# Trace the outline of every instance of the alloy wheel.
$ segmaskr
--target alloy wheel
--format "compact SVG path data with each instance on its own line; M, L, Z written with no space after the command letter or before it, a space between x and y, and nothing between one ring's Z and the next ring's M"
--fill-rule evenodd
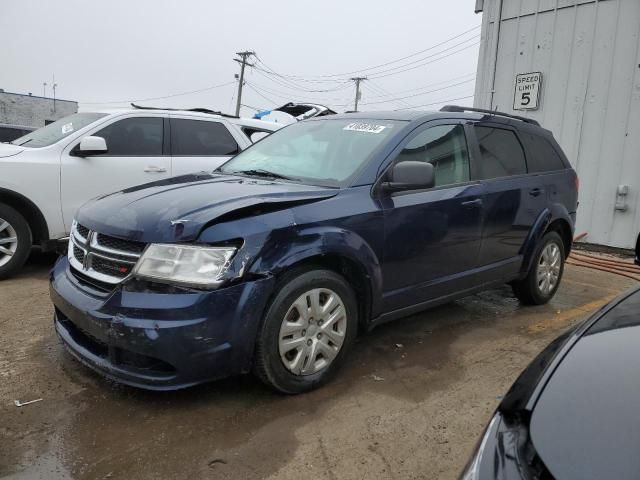
M18 247L18 240L15 228L7 221L1 218L0 219L0 267L6 265L12 258Z
M557 285L560 273L562 262L562 256L559 247L554 243L548 243L543 249L541 253L537 269L537 274L536 278L539 291L544 295L549 295Z
M341 349L345 339L347 324L347 315L343 301L337 293L329 289L323 288L316 288L308 291L298 297L289 308L282 322L279 334L279 353L285 368L295 375L310 375L327 368L337 356Z

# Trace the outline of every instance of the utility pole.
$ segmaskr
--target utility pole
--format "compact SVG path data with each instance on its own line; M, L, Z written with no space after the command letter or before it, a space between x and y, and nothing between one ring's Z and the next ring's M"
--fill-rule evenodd
M52 91L53 89L53 110L55 113L56 109L56 93L57 83L55 83L55 74L53 74Z
M360 99L360 82L368 79L365 77L354 77L350 79L350 80L354 81L356 85L356 89L354 107L354 111L357 112L358 110L358 103Z
M244 73L246 65L253 66L253 65L248 63L247 59L256 53L252 51L243 51L235 53L242 58L240 59L234 58L234 62L235 61L241 64L240 76L239 79L237 99L235 115L239 117L241 104L243 83L244 83Z

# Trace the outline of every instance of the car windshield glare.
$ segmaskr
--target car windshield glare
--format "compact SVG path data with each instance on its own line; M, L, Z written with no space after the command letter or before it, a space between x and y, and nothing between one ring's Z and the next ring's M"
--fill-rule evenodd
M10 143L20 146L23 145L32 148L42 148L53 144L84 127L107 115L104 113L98 113L87 112L83 113L78 113L65 117L16 139Z
M345 186L348 182L370 158L375 149L385 141L402 122L385 120L321 119L305 121L291 125L263 139L222 166L218 171L228 174L251 174L285 178L306 183L327 186Z

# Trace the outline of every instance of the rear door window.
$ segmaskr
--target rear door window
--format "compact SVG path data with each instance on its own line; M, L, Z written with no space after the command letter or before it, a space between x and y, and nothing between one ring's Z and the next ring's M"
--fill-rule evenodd
M107 152L104 156L162 156L163 130L163 119L159 117L135 117L121 120L115 122L93 134L95 136L101 137L105 139L107 146Z
M481 158L480 164L477 169L481 179L487 179L504 177L528 173L525 160L524 152L518 139L513 131L504 129L482 126L473 126L480 150Z
M234 138L225 125L219 122L202 120L178 119L171 119L171 148L173 156L225 156L234 155L239 152L239 147Z
M404 161L418 161L431 163L434 167L435 177L435 186L441 186L462 183L469 181L469 159L463 125L439 125L430 127L419 133L405 146L398 156L396 163Z
M527 164L529 173L538 173L552 171L562 170L566 168L562 159L555 149L548 140L540 136L533 134L521 132L521 137L527 148Z

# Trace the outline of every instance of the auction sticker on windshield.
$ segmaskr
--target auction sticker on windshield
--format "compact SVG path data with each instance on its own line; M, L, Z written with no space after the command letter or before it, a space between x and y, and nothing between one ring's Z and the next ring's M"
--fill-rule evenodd
M71 132L73 131L73 123L69 123L62 125L61 129L63 135Z
M388 126L366 123L357 122L346 125L343 129L344 130L364 132L377 134L382 132Z

